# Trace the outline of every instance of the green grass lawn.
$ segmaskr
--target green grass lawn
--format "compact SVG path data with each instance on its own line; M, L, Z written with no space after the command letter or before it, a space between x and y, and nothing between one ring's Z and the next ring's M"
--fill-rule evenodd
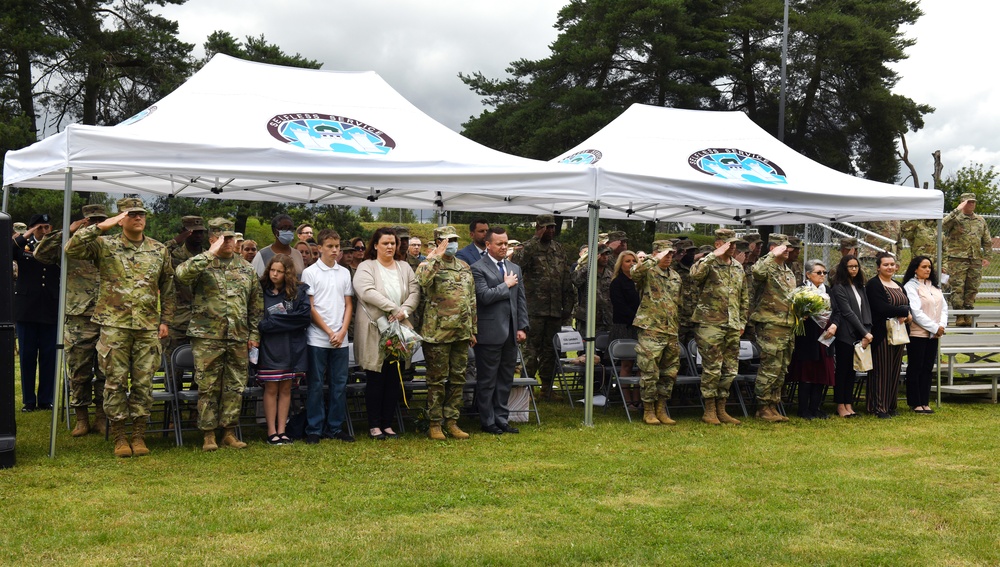
M931 417L909 414L887 421L871 418L766 424L752 418L739 427L710 427L697 420L701 412L679 411L677 427L628 424L621 409L595 412L595 427L582 427L582 410L555 403L541 403L542 425L522 425L520 435L489 436L464 419L472 440L435 442L411 433L397 440L268 447L254 431L249 448L202 454L197 433L189 434L182 449L156 436L149 458L113 459L110 443L94 435L74 440L60 423L56 459L47 457L50 412L18 413L17 466L0 474L0 564L155 564L573 565L578 564L668 565L1000 565L1000 462L1000 407L956 398Z

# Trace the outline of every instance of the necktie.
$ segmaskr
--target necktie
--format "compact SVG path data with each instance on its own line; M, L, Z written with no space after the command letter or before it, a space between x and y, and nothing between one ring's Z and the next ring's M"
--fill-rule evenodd
M505 275L505 271L503 263L503 260L499 260L497 264L502 279Z
M481 251L481 257L484 257L486 254L486 250L482 250L484 251Z

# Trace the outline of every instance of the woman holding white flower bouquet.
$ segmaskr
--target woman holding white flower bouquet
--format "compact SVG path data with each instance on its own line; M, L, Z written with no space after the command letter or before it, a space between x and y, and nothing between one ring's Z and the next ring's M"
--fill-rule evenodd
M906 293L892 278L898 268L893 254L881 252L875 256L878 274L866 284L866 293L871 307L872 321L872 358L873 368L869 375L868 389L866 395L868 412L874 414L881 419L889 419L896 414L897 398L901 366L905 345L901 344L889 344L886 322L895 319L904 324L911 320L909 302Z
M856 373L854 366L854 344L860 344L862 348L868 348L871 341L872 316L865 288L864 274L857 256L848 254L842 257L835 271L830 291L832 302L833 317L838 323L836 335L834 401L837 405L837 414L843 418L854 418L859 416L853 409L854 389Z
M799 382L798 416L809 420L817 418L828 419L827 414L821 410L826 388L834 385L834 358L832 342L838 326L832 316L831 303L825 283L828 271L822 261L813 259L804 264L806 282L793 293L793 307L798 321L802 323L801 333L797 332L789 372L790 380Z

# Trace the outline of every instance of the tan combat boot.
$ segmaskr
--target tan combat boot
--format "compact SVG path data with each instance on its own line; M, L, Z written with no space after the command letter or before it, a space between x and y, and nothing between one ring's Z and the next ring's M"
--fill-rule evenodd
M218 449L215 430L204 430L204 438L202 450L206 452L214 451Z
M709 398L704 400L704 412L701 420L706 423L712 425L722 425L717 415L717 410L714 398Z
M777 404L770 404L772 414L777 417L779 422L788 422L789 418L780 413L777 407Z
M88 410L85 408L76 408L75 411L76 421L75 426L71 433L72 437L80 437L85 435L90 431Z
M240 449L246 448L247 444L239 440L235 433L235 428L228 427L224 429L224 434L221 441L221 445L223 446Z
M654 402L647 402L643 401L643 408L644 412L643 417L643 422L648 425L660 425L662 424L656 415L655 407L654 406Z
M132 450L129 444L126 434L124 421L111 421L111 433L114 443L114 456L121 458L132 457Z
M107 430L107 418L102 406L98 404L95 409L95 420L91 429L95 432L101 435L105 434Z
M756 416L768 422L773 423L781 421L781 417L774 412L770 404L763 404L757 411Z
M715 400L717 417L720 422L725 424L740 425L741 423L739 420L729 415L726 411L726 404L727 398L716 397Z
M149 454L149 450L144 441L144 437L147 426L148 417L137 417L133 422L133 427L131 443L132 452L134 456L144 456Z
M457 420L450 419L446 421L446 427L448 434L457 439L467 439L471 436L459 428L457 424Z
M655 407L655 416L660 423L666 425L675 425L676 421L670 418L666 410L666 403L667 401L665 397L658 397Z
M428 435L430 439L442 441L447 440L444 434L440 423L435 422L430 424L429 428Z

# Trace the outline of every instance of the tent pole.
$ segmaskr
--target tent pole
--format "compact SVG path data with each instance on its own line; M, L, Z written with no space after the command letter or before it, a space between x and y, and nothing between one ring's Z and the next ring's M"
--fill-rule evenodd
M595 363L596 307L598 256L598 246L597 242L600 204L598 200L589 204L588 249L588 272L585 341L586 370L585 375L584 425L593 427L593 408Z
M55 458L55 450L56 432L58 417L62 410L63 383L65 376L64 324L66 307L67 264L64 252L61 254L59 283L60 289L57 317L55 394L50 434L49 458ZM72 167L66 170L65 180L62 233L62 247L64 251L69 238L69 230L71 214L72 194Z
M8 186L4 186L3 189L2 208L2 212L6 213L8 210L8 197L10 188Z
M941 280L942 266L942 258L943 252L942 247L943 225L943 220L938 217L937 222L936 255L936 265L935 267L939 284ZM937 362L937 375L936 379L937 385L937 395L936 406L940 411L941 401L941 366L940 362L941 356L941 342L939 339L938 343Z

